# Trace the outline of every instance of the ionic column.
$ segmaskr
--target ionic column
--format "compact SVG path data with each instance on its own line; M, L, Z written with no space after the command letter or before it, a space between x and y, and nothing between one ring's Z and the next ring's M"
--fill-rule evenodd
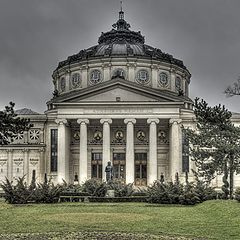
M66 128L67 120L65 119L56 119L55 121L58 125L58 158L57 171L58 175L57 180L58 178L58 183L62 183L64 181L62 180L68 181L69 173L68 168L69 170L68 161L68 157L67 150L68 152L67 145L67 132Z
M112 119L102 119L101 118L100 123L103 124L103 144L102 167L102 179L105 180L106 180L105 167L106 167L108 162L111 160L110 153L110 124L112 123Z
M157 124L159 123L159 119L149 119L148 118L147 123L150 124L149 129L149 152L148 171L148 176L147 183L148 185L153 183L156 179L157 181Z
M181 121L180 119L170 119L169 124L170 122L170 133L169 152L170 172L170 177L173 181L174 180L176 173L180 173L182 172L181 168L182 170L181 162L182 164L182 137L180 125Z
M79 183L81 183L87 180L87 175L88 169L87 160L87 124L89 124L89 120L87 119L79 119L78 118L77 123L80 124L80 148L79 165Z
M13 179L13 149L9 149L7 150L8 154L7 173L7 177L9 181L12 181Z
M136 119L125 119L123 123L127 124L126 144L126 183L133 183L135 179L134 178L134 124L136 123Z

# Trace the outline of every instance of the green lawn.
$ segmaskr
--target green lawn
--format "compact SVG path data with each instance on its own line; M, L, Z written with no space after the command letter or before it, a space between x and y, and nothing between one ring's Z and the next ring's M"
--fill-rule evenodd
M165 236L170 236L209 239L227 239L229 240L240 239L240 203L233 201L223 201L217 200L202 203L193 207L188 206L156 205L141 203L65 203L46 205L47 204L15 205L10 205L0 201L0 234L17 233L35 233L64 232L93 231L137 233Z

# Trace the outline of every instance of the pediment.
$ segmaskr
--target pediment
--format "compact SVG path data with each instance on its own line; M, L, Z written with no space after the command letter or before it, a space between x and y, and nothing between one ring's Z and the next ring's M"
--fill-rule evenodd
M97 102L114 102L118 101L123 102L176 102L183 101L183 99L177 96L170 92L163 91L144 86L124 80L120 80L118 81L110 81L102 83L101 84L77 91L71 93L57 98L56 102L66 103Z
M153 101L160 101L158 100L164 101L164 99L157 98L152 96L147 96L149 95L138 92L135 92L130 90L124 89L120 87L116 87L116 88L105 90L107 91L100 91L96 93L83 97L79 97L71 100L71 102L114 102L118 101L129 102L143 102L148 101L146 102Z

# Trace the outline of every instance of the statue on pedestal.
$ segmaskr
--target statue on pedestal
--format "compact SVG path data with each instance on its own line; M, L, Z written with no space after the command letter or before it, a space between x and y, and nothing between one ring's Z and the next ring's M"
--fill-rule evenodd
M106 180L107 182L113 179L113 168L110 161L107 163L106 169L105 167L106 176Z

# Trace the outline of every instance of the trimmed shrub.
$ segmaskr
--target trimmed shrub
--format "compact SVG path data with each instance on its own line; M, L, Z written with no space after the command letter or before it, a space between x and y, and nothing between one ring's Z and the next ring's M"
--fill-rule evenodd
M202 202L208 200L218 199L217 198L218 194L215 190L215 189L211 187L207 184L200 180L197 180L197 182L195 186L195 190L196 194L198 197L201 203Z
M187 183L185 186L179 182L177 176L176 179L174 183L173 182L165 183L159 181L155 181L153 185L148 187L147 191L148 201L148 202L153 203L170 204L174 204L193 205L204 201L213 199L217 199L217 192L206 184L201 181L197 181L197 183L196 184L192 183Z
M81 184L76 184L68 183L65 181L63 181L63 185L62 185L64 193L65 192L73 192L77 193L79 192L83 192L83 186L79 185Z
M115 197L127 197L131 196L134 191L133 188L133 184L126 184L121 182L123 181L116 179L113 180L108 182L107 185L107 189L110 190L114 190Z
M58 202L59 197L61 194L63 190L63 187L60 185L55 185L49 181L50 182L39 183L36 188L34 194L34 199L36 203L54 203Z
M91 179L86 181L85 181L83 185L82 186L82 190L83 192L87 192L89 195L96 196L105 196L106 191L108 190L106 189L105 185L107 184L99 180L95 179Z
M193 183L189 183L184 186L182 194L179 197L179 203L183 205L196 205L194 204L199 203L201 202L199 197L198 196L196 192L195 185L194 187Z
M0 184L0 185L4 191L4 197L7 202L13 204L25 204L28 202L33 200L34 190L34 189L32 186L28 187L25 181L24 182L25 176L21 177L20 177L15 181L17 181L16 185L15 185L6 178L5 180L6 181Z
M26 176L24 176L19 178L15 181L17 181L16 185L15 185L6 178L5 182L3 182L0 186L3 188L4 192L4 197L7 202L13 204L25 204L30 202L43 203L50 203L57 202L61 193L63 189L63 187L59 185L55 185L49 181L50 182L46 182L35 185L35 181L34 177L29 187L27 184L24 180Z
M171 182L167 183L163 183L159 181L155 181L152 186L149 186L147 190L148 202L153 203L172 204L178 204L179 202L179 197L182 193L183 189L183 185L181 184L177 181L174 182L176 183Z

